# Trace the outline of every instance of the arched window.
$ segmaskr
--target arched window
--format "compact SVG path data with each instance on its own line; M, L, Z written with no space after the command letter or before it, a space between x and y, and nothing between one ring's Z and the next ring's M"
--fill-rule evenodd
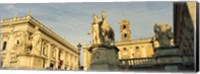
M125 39L127 36L127 34L124 34Z
M43 55L46 55L45 50L46 52L46 47L44 45L43 50Z
M123 25L123 29L126 29L126 25Z

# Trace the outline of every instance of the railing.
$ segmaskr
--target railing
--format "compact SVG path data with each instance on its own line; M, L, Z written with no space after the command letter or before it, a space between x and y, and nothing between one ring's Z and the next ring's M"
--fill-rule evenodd
M123 65L134 66L150 66L156 64L156 62L155 58L151 57L147 57L149 58L139 58L125 59L120 59L120 61Z

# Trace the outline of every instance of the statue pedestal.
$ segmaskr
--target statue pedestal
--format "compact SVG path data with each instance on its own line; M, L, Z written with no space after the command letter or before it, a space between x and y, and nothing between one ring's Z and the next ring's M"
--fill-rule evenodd
M120 67L120 63L118 59L118 48L116 48L116 46L100 45L94 45L89 49L92 55L91 59L90 70L95 71L115 71L120 70L119 65Z
M181 54L180 49L173 47L169 47L167 48L156 48L155 51L156 56L155 56L157 60L157 65L164 66L164 71L170 71L170 72L174 71L178 71L178 66L182 64L183 60L182 62L182 58Z

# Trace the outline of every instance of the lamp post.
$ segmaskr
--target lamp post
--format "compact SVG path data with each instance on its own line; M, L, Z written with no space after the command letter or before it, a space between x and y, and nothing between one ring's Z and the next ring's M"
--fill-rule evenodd
M81 52L81 48L82 46L80 42L77 46L80 53L79 54L79 59L78 64L78 68L81 69L80 66L80 61L81 55L80 57L81 53L80 50Z

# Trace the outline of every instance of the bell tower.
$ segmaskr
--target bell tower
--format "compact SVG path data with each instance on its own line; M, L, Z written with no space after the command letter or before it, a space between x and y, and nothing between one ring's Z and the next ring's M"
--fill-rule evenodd
M129 22L127 19L123 18L120 23L120 29L121 41L127 41L131 40L131 34Z

